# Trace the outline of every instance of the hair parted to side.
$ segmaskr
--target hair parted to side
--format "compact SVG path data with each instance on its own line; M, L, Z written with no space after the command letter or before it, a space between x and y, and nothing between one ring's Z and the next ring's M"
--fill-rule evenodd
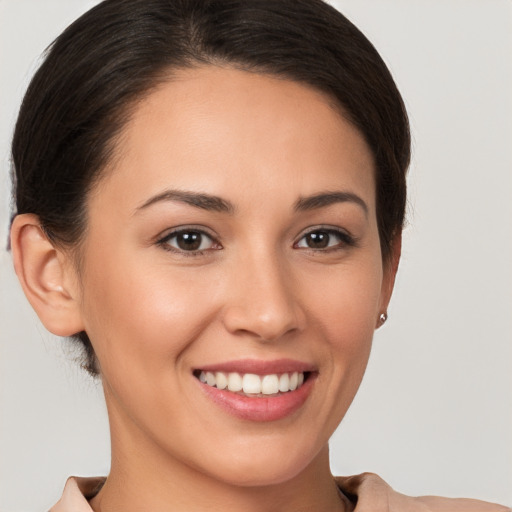
M374 156L376 167L377 218L383 261L389 260L393 239L403 228L406 200L406 173L410 157L410 138L408 120L404 104L388 69L373 46L359 30L339 12L321 0L105 0L76 20L50 46L25 95L16 125L12 144L13 188L17 214L32 213L39 216L42 228L53 243L78 253L87 225L86 199L88 193L101 178L102 172L113 157L117 136L129 119L133 107L159 84L172 79L173 71L204 65L232 66L254 72L276 76L310 85L335 99L345 117L357 127L366 140ZM93 348L86 332L75 335L84 347L84 368L94 375L99 374Z

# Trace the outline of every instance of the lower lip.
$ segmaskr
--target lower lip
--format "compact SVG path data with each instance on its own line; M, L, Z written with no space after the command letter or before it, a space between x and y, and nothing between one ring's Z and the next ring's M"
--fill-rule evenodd
M203 383L196 379L202 390L209 398L223 409L232 415L244 420L256 422L266 422L279 420L290 416L301 408L307 399L311 391L316 375L317 374L309 374L302 386L296 390L287 392L273 397L250 397L225 390L221 390Z

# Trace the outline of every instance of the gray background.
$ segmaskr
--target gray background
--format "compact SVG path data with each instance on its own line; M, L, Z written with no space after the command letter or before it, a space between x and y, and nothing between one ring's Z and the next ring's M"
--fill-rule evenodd
M390 66L410 111L414 141L414 158L410 174L409 225L405 231L404 252L388 324L377 333L367 375L354 404L331 442L333 472L341 475L373 470L403 493L477 497L512 505L512 496L512 250L512 3L508 0L341 0L333 2L368 35ZM67 24L96 2L83 0L0 0L0 399L0 511L45 510L59 498L66 476L106 474L109 466L108 426L100 388L73 364L74 355L67 343L46 333L23 296L13 272L10 254L3 250L8 231L9 203L8 146L19 102L42 50Z

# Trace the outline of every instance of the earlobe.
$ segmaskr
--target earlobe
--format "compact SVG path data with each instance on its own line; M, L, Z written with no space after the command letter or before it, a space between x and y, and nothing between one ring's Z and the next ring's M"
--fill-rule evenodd
M384 263L384 271L381 292L381 297L378 315L375 326L376 329L382 326L386 321L388 317L387 311L394 287L396 275L397 273L401 254L402 238L401 233L394 237L392 244L390 258Z
M71 276L72 266L68 256L58 249L49 241L40 225L39 218L32 214L23 214L15 217L11 230L11 245L15 270L22 287L27 298L46 328L54 334L61 336L69 336L83 330L78 300L78 291Z

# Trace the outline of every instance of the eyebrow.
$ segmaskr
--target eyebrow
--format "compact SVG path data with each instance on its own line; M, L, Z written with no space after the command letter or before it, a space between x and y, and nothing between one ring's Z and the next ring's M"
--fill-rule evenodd
M365 201L359 196L351 192L341 191L331 191L320 193L310 196L300 198L295 204L294 211L305 211L323 208L333 204L349 202L357 205L362 208L366 216L368 215L369 209Z
M150 198L137 208L136 212L143 210L158 202L175 201L181 202L204 210L232 214L236 211L232 203L220 197L210 194L179 190L167 190ZM323 208L338 203L351 202L361 207L366 215L368 215L368 206L362 198L352 192L338 191L330 191L299 198L294 206L294 210L300 212Z
M202 209L209 211L222 212L232 214L236 210L232 203L217 196L189 191L177 190L167 190L152 197L146 201L136 209L136 212L147 208L152 205L159 202L174 201L180 202Z

